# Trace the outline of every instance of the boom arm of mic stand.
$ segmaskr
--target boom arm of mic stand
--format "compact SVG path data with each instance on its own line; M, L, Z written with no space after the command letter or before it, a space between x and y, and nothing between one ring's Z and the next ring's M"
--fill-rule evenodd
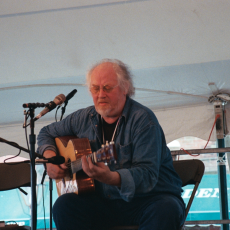
M12 146L21 150L25 152L29 153L31 152L27 149L18 145L17 143L11 142L0 137L0 142L2 142ZM39 158L41 158L43 157L39 154L35 152L35 156Z

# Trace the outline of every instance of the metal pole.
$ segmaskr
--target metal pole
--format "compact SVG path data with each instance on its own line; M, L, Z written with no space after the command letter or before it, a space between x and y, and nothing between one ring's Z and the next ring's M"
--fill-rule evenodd
M217 163L218 173L219 193L220 213L220 217L222 220L227 219L229 219L228 202L227 186L226 165L225 152L220 153L219 151L218 155L218 159ZM226 103L221 101L217 101L215 102L214 103L214 108L216 119L216 132L217 144L219 148L224 148L225 146L225 140L224 140L226 133L227 129L226 128L225 105ZM222 230L229 230L229 224L222 224L221 227Z
M49 178L49 184L50 198L50 230L52 230L52 196L53 186L53 182L51 178Z
M217 163L218 171L219 192L220 210L220 217L222 220L226 220L229 219L228 202L227 186L226 167L225 153L218 153L218 159ZM220 148L224 148L225 146L225 144L224 139L218 139L218 147ZM229 224L222 224L221 227L222 230L229 230Z
M36 180L35 161L35 152L36 136L34 133L34 123L33 119L34 115L34 109L31 108L30 111L30 115L31 119L30 123L31 133L29 137L30 143L30 158L31 164L30 162L31 174L31 214L31 228L32 230L36 230L37 224L37 207L36 188Z
M204 154L217 153L221 153L230 152L230 147L225 147L227 148L219 148L203 149L186 149L186 151L193 155L194 154ZM175 151L171 151L171 155L173 156L182 155L187 155L187 153L183 150L173 150Z

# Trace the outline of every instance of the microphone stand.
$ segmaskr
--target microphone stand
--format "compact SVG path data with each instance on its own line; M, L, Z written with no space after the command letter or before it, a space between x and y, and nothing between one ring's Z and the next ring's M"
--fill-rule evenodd
M50 199L50 230L52 230L52 197L53 185L52 178L49 177L49 185Z
M64 104L63 108L62 106L62 111L61 115L60 120L61 121L65 112L66 108L67 104L68 106L68 101L65 101Z
M49 192L50 196L50 230L52 230L52 199L53 183L52 178L49 177L49 190L50 194ZM62 111L61 115L60 120L61 121L65 112L66 107L68 103L68 100L66 100L63 107L62 106ZM57 109L58 109L61 107L59 106Z
M35 150L36 136L34 133L34 108L31 106L29 109L30 120L30 124L31 134L29 135L30 147L30 158L31 164L30 162L31 176L31 228L32 230L36 230L37 222L37 207L36 188L36 180L35 161Z
M52 230L52 193L53 187L52 180L49 176L49 189L50 201L50 205L49 203L50 207L50 220L49 224L50 222L50 228L48 229ZM44 171L42 180L41 184L43 184L46 174L47 176L47 171L44 163L45 170Z
M24 111L25 119L25 121L23 125L23 129L27 127L26 123L27 117L26 119L26 114L29 114L30 118L30 126L31 132L29 136L30 147L30 151L16 144L3 139L4 138L0 138L0 142L4 142L8 144L24 151L29 152L30 156L30 160L31 188L31 230L36 230L37 224L37 208L36 187L36 177L35 162L35 158L37 157L41 158L41 156L35 152L36 136L34 133L34 122L39 118L35 119L37 118L34 119L34 112L35 108L47 106L47 104L41 103L29 103L27 104L23 104L24 109L25 108L29 108L29 112ZM50 230L52 230L52 192L53 188L52 184L52 180L53 179L49 178L50 200ZM65 108L62 110L62 114L61 119L65 111ZM68 103L68 99L65 104L65 107ZM74 95L76 92L76 90L74 90ZM64 94L63 97L65 97ZM63 99L62 96L61 99Z
M30 124L31 129L30 142L31 146L30 150L31 164L31 181L33 177L34 178L35 164L35 147L36 139L34 133L34 118L33 120L34 114L34 110L33 105L36 109L37 106L40 106L40 103L39 105L35 103L36 104L31 104L30 111L30 115L31 119ZM49 181L50 199L50 230L52 230L52 195L53 185L52 178L49 177ZM75 88L71 93L67 95L67 98L66 98L64 107L62 108L62 112L60 120L61 121L65 112L66 107L68 103L68 100L72 98L75 94L77 91ZM32 187L32 180L31 183L31 187L33 196L34 195L34 191L36 196L36 192L34 188L34 182ZM33 213L33 217L34 217L36 215L37 218L37 210L36 208L36 213ZM35 221L32 221L32 226L35 224L35 225L36 226L36 223L33 222ZM36 227L34 229L33 227L32 230L36 230ZM46 173L46 167L45 169L45 175ZM35 199L36 205L37 203ZM35 218L33 218L31 219L33 220ZM35 196L34 196L35 198L37 197ZM58 108L60 108L59 106ZM35 205L34 203L33 205ZM26 118L25 119L26 121ZM37 206L36 207L37 209Z

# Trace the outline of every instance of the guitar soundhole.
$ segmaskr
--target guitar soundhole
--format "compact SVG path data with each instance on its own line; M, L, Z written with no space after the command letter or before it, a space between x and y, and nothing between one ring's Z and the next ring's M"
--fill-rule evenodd
M71 167L71 161L69 158L68 160L67 163L68 161L67 166L69 171L69 175L70 179L73 179L73 175Z

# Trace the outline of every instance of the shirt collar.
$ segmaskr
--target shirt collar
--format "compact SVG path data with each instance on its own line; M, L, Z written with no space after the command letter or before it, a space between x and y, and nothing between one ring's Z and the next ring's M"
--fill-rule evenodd
M127 95L125 105L123 111L122 110L122 115L120 116L124 117L125 121L126 121L129 115L131 106L132 104L132 99L128 96Z

